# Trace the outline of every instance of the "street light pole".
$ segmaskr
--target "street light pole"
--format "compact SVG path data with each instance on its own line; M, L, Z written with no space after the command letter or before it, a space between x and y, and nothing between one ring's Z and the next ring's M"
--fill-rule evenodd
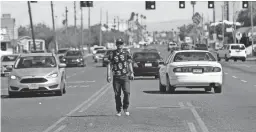
M81 11L81 44L82 46L84 42L83 41L83 9L84 8L80 7Z
M102 26L102 7L100 10L100 46L102 46L102 28L101 30Z
M35 51L36 51L36 47L34 33L33 24L31 12L30 1L28 1L27 4L28 4L28 8L30 20L31 29L33 42L33 46Z

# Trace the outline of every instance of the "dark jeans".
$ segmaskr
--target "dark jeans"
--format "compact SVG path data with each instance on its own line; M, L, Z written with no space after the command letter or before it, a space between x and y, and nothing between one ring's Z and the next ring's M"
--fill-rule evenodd
M123 107L123 110L127 110L129 106L130 89L130 81L128 76L124 76L118 77L119 76L114 76L113 79L113 87L115 95L116 108L117 112L121 112L122 107ZM121 98L121 89L122 89L124 96L123 100L123 104L122 106Z

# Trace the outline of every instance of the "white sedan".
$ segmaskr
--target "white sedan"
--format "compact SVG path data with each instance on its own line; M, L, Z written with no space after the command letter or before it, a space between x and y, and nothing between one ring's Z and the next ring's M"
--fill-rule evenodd
M197 50L184 50L180 51L175 51L169 55L169 56L165 63L159 70L159 76L160 74L159 83L159 88L161 92L165 92L167 91L170 93L174 93L176 88L180 87L191 88L204 88L206 92L207 91L211 91L212 87L213 88L215 93L221 93L222 91L223 77L223 72L221 64L216 59L211 52L207 51Z

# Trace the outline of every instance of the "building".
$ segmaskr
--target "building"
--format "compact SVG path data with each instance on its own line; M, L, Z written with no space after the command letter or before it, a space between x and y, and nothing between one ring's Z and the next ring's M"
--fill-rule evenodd
M0 28L1 32L1 55L4 54L12 54L13 52L13 47L15 47L17 39L18 39L18 29L15 23L15 19L10 17L12 16L9 14L3 14L1 18L1 30Z

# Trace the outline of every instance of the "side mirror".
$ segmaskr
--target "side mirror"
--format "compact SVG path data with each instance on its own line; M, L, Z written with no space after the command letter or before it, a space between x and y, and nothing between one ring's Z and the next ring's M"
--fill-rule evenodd
M160 61L159 63L160 65L164 65L166 64L162 61Z
M60 63L59 66L59 68L65 68L66 66L66 64L62 63Z

